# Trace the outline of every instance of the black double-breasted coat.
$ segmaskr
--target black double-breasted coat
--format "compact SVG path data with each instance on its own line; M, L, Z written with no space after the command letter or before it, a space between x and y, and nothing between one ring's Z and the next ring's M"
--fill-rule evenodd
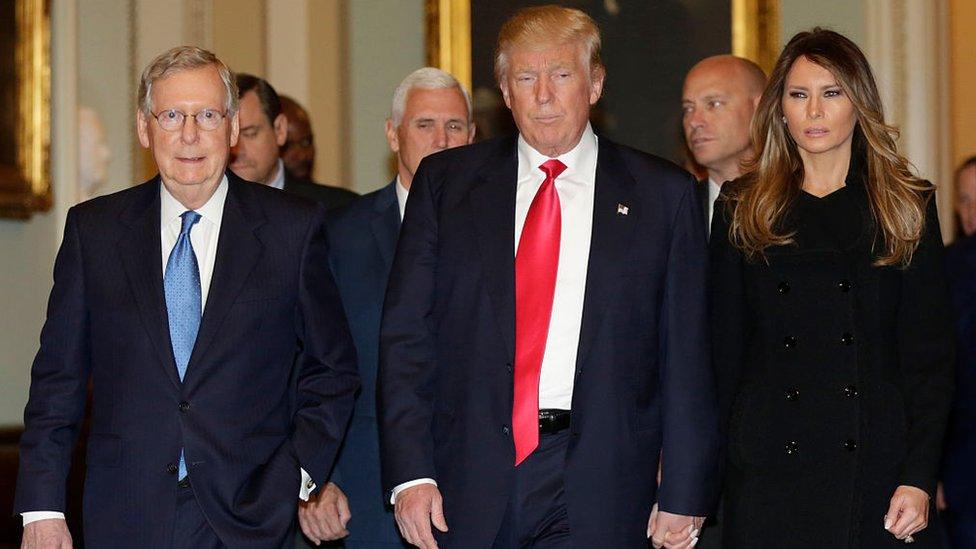
M750 260L729 241L728 194L743 182L728 183L716 207L711 235L711 287L714 363L727 432L724 546L730 549L771 547L850 548L896 547L905 545L883 529L883 519L897 485L915 486L934 494L941 444L952 388L952 334L943 270L942 245L934 201L930 199L921 242L908 268L873 266L880 243L860 171L853 167L845 187L821 200L801 192L785 217L786 228L795 231L795 244L767 249L766 259ZM915 536L917 548L935 545L932 508L929 528Z

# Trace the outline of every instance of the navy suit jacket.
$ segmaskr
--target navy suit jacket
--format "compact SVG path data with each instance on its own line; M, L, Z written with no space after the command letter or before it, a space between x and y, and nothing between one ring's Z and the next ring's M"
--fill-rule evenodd
M168 547L171 543L177 491L176 464L183 447L194 494L214 531L228 547L266 548L288 544L297 506L301 466L320 487L327 479L352 409L357 384L355 354L329 267L324 211L313 203L242 179L227 171L229 183L208 299L184 381L180 381L173 358L162 283L159 178L121 192L82 203L69 211L39 351L35 359L21 445L15 511L65 510L65 481L91 377L93 394L84 501L84 538L88 547Z
M567 513L574 547L646 547L646 521L656 498L663 510L687 515L708 515L717 497L719 440L713 375L710 367L706 307L706 238L694 179L674 164L600 138L597 164L592 233L572 407L571 435L565 469ZM406 481L426 477L437 479L443 496L449 533L438 535L443 547L488 546L495 538L513 487L514 444L510 428L513 396L515 203L517 172L517 140L508 137L441 152L424 159L414 179L394 261L384 309L378 387L384 484L387 491ZM655 474L663 447L663 481L658 491Z
M400 544L400 538L381 488L379 442L375 396L380 327L383 302L400 226L400 215L394 182L379 190L361 197L334 214L329 220L330 262L344 307L357 352L362 388L357 400L354 415L341 450L332 479L343 490L349 501L352 517L348 525L350 542Z
M326 210L331 211L345 206L357 198L358 194L347 189L319 184L311 181L298 178L285 169L285 176L283 190L309 199L318 202L324 206Z

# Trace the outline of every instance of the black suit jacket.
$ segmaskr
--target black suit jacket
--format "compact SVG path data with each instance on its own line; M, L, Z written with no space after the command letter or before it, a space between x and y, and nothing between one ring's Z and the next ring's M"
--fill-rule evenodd
M360 195L356 193L343 188L318 184L309 180L299 179L286 170L285 173L284 190L320 203L328 210L333 210L347 205Z
M646 521L656 498L664 511L692 515L707 515L717 497L718 427L706 321L706 245L700 208L691 175L664 160L600 139L596 176L592 233L572 407L571 438L565 468L566 503L573 547L646 547ZM441 152L424 159L415 177L399 239L384 310L378 387L384 484L387 491L406 481L426 477L438 480L450 531L438 536L443 547L489 547L497 532L512 490L514 446L510 428L513 393L514 331L514 244L517 165L516 139L508 137ZM655 474L663 447L663 481L658 492Z
M212 527L226 546L264 548L285 544L297 507L301 466L320 487L328 476L353 405L357 381L354 351L330 271L323 209L307 201L242 179L227 171L229 182L210 290L196 343L183 382L179 379L173 357L163 290L160 239L160 179L84 203L69 210L39 352L35 360L21 446L15 511L64 510L66 477L85 402L88 379L92 378L93 395L84 502L84 538L88 547L168 547L171 541L176 500L176 463L183 447L195 496Z

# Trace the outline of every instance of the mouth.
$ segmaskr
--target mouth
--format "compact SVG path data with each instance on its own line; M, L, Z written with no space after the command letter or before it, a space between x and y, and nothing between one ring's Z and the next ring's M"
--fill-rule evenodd
M542 124L551 124L561 119L562 119L562 115L552 114L554 115L543 115L535 116L534 120Z
M192 165L201 163L205 160L206 156L180 156L182 157L177 157L177 161L181 163L188 164Z
M804 134L808 137L814 138L826 136L830 133L829 129L822 127L812 127L804 130Z
M702 137L696 137L691 140L691 144L692 148L694 148L707 143L714 141L714 138L704 136Z

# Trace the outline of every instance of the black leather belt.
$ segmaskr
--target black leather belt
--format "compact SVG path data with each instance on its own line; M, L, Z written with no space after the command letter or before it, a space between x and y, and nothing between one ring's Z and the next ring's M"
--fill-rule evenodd
M550 409L539 409L539 430L540 434L552 434L566 429L570 426L571 412L568 410Z

